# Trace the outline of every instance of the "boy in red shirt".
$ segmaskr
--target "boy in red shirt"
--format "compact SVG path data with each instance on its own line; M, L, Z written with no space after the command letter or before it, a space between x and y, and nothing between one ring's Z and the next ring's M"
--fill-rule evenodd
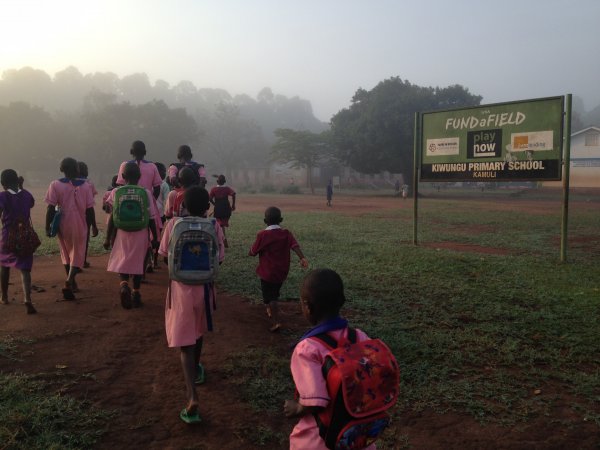
M268 207L265 212L264 222L268 227L258 233L256 239L249 252L249 256L259 255L259 263L256 272L260 279L263 301L267 306L267 313L273 322L270 331L274 332L282 328L279 319L277 302L279 299L281 286L287 277L290 265L290 250L294 251L300 259L300 263L303 268L308 268L308 261L303 254L297 242L290 231L279 227L282 220L280 208L275 207Z

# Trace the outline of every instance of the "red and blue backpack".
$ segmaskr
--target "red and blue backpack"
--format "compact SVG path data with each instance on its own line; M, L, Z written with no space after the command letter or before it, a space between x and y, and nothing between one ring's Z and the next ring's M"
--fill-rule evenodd
M379 438L391 420L388 412L396 403L399 393L400 370L393 354L384 342L378 339L369 339L357 342L356 330L348 327L347 336L338 341L325 332L311 337L320 341L329 349L322 367L322 371L331 401L323 411L314 415L321 435L329 449L361 449L369 446Z

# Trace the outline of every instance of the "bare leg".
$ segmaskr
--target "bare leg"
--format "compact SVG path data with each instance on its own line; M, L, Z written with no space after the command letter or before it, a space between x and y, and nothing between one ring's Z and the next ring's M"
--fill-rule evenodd
M198 405L199 401L195 386L196 370L196 366L197 366L195 358L196 349L196 345L189 346L180 347L180 358L184 375L184 378L186 386L186 390L188 401L187 409L188 413L193 413L197 412Z
M278 302L276 301L272 301L269 303L271 314L271 319L273 324L271 328L270 327L270 331L274 332L279 330L281 327L280 319L279 314Z
M200 360L203 344L203 337L201 336L196 342L195 349L194 347L195 353L195 362L197 366L200 362Z
M1 267L0 270L1 297L1 302L4 304L9 304L8 295L8 289L10 274L10 267Z
M27 314L34 314L37 312L33 306L31 299L31 272L27 270L21 270L21 278L24 295L24 303L27 309Z

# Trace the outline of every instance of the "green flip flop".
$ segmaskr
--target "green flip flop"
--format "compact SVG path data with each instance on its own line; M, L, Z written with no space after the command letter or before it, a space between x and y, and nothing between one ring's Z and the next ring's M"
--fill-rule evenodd
M180 415L181 420L188 424L194 424L199 423L201 422L201 418L197 410L193 413L189 413L185 407L180 413L179 417Z
M196 385L200 385L205 383L205 371L203 365L199 363L197 367L197 374L195 379L194 382Z

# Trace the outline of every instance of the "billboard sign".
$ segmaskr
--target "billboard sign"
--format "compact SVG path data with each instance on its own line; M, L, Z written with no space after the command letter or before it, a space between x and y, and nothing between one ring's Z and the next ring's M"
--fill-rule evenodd
M564 97L553 97L441 111L421 113L420 181L466 181L561 180L562 136Z

